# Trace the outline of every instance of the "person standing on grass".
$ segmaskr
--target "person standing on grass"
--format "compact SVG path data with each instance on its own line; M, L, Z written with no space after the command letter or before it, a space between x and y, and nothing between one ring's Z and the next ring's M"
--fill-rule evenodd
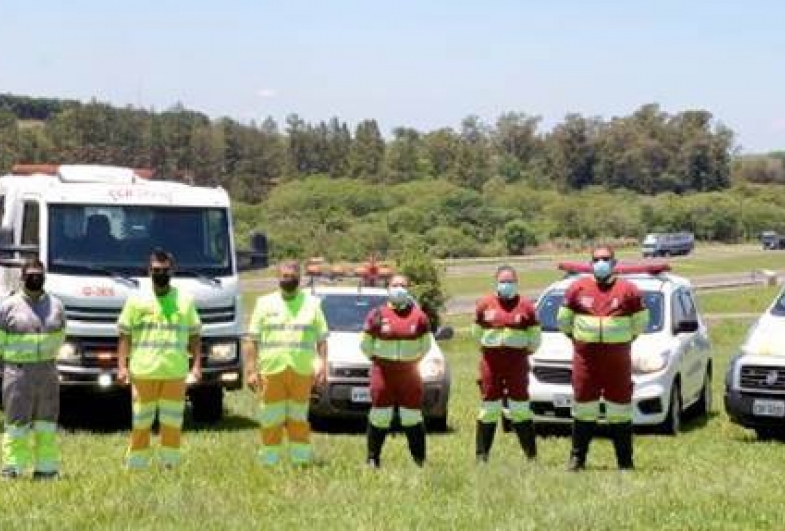
M175 264L172 254L157 248L150 254L148 269L152 282L152 291L145 293L135 293L128 298L118 320L119 337L118 352L118 380L132 385L133 415L132 432L126 458L127 469L145 469L150 465L151 451L150 446L151 428L157 412L161 429L160 459L165 468L174 468L180 461L181 432L185 406L186 380L189 375L189 355L192 361L190 376L193 381L201 380L201 322L192 297L170 284Z
M533 303L519 293L517 272L511 266L503 265L498 268L495 275L496 285L495 293L488 295L477 301L473 334L479 342L482 355L479 366L479 382L482 402L476 426L476 455L478 462L488 462L497 424L503 413L503 398L507 398L511 423L526 458L532 461L536 456L536 439L532 413L530 408L528 390L529 355L539 346L541 330Z
M378 469L384 441L391 425L395 407L399 408L400 421L407 439L410 452L415 463L422 467L426 458L426 436L422 412L423 394L423 384L419 369L419 362L431 347L430 323L425 313L416 306L408 290L409 282L406 276L398 274L391 277L388 288L389 295L387 304L371 310L366 318L360 344L362 352L371 359L370 388L372 402L368 420L367 441L367 464Z
M5 299L0 306L0 354L4 363L2 392L5 415L2 451L3 461L2 478L14 479L22 475L30 464L34 466L33 479L56 479L59 475L60 457L56 434L59 411L59 382L55 358L64 339L66 323L64 309L60 300L44 291L45 276L44 265L38 258L28 259L22 266L23 289ZM33 440L32 449L30 443L31 431Z
M313 456L308 418L309 399L313 384L317 354L321 360L316 378L320 380L325 377L328 327L318 299L300 289L300 264L293 260L280 265L278 269L279 291L257 298L251 317L248 336L244 344L244 356L246 371L246 384L259 395L259 417L262 444L259 453L259 460L264 465L272 466L279 462L283 444L284 429L288 435L289 453L293 463L302 465L312 463Z
M574 393L572 447L568 468L571 472L585 469L586 458L600 412L600 399L604 398L606 419L610 427L619 470L633 469L632 416L631 400L633 391L631 353L631 344L645 329L649 318L648 311L643 305L641 293L633 283L613 275L616 262L613 250L607 246L599 246L592 251L591 262L593 275L580 278L569 286L557 315L560 330L571 339L574 347L572 378L572 385Z

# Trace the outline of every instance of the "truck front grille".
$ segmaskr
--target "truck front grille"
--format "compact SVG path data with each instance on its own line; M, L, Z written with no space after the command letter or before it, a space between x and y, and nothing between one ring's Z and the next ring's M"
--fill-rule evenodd
M331 376L345 378L368 379L370 370L369 367L345 367L341 366L337 367L333 366L330 370Z
M740 369L740 388L744 389L769 392L778 393L785 393L785 367L771 366L743 365Z
M120 314L120 308L99 308L87 306L65 305L66 318L69 320L90 323L103 324L116 323ZM215 324L232 323L235 319L235 309L234 305L209 308L197 308L198 312L203 324Z
M545 366L539 365L534 367L533 372L538 381L551 384L571 384L571 367L565 367Z

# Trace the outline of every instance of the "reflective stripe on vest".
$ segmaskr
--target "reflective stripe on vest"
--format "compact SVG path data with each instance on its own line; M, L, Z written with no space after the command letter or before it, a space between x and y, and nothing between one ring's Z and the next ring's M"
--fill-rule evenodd
M362 346L362 350L372 356L385 359L400 361L412 361L417 359L425 353L430 348L429 337L426 333L417 339L387 339L375 338L370 334L363 332L361 340Z
M540 333L540 327L532 326L525 329L501 328L486 328L475 325L475 337L478 337L480 344L484 347L507 347L525 349L532 349L539 345L538 337Z
M573 324L573 336L576 340L587 343L601 343L614 344L631 342L644 329L639 325L648 321L648 311L644 310L632 316L609 316L603 317L581 314L575 314Z
M45 333L5 333L5 343L2 348L4 361L16 363L30 363L42 361L49 361L55 359L59 348L64 339L65 335L62 330Z

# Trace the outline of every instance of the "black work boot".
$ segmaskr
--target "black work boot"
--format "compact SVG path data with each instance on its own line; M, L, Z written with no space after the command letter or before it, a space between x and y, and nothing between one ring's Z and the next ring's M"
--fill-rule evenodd
M521 447L522 448L527 459L531 460L535 459L537 454L536 445L536 437L533 420L523 422L513 423L512 426L516 434Z
M611 425L613 442L618 466L620 470L634 470L633 457L633 430L631 421L623 423L616 423Z
M478 420L476 424L476 457L478 462L488 462L490 451L493 444L496 428L496 422L488 423Z
M574 420L572 434L572 447L568 467L569 471L576 472L585 469L586 459L590 443L596 426L596 422L590 421L586 421Z
M421 422L415 425L406 427L403 428L407 439L410 452L415 463L421 467L423 466L426 458L426 434L424 424Z
M368 423L367 436L367 464L374 468L379 468L381 463L380 461L381 453L388 430L377 427L370 423Z

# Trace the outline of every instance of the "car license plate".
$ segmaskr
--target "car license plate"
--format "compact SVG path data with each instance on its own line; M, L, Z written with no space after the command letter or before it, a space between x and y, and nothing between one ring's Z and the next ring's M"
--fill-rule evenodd
M755 399L753 402L753 414L757 416L780 417L785 417L785 401L760 399Z
M367 387L351 387L351 401L357 403L371 403L370 389Z
M560 408L570 408L572 405L573 398L571 395L561 394L555 394L553 397L553 402L555 407Z

